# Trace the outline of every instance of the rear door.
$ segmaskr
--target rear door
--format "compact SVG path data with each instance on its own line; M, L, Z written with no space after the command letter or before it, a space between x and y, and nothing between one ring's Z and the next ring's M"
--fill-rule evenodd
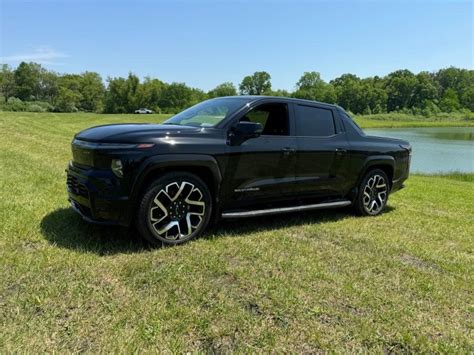
M345 180L348 167L348 158L347 154L348 144L343 128L340 122L335 109L330 106L308 105L295 103L293 107L295 118L297 149L295 185L295 192L302 195L329 196L341 196L345 190Z

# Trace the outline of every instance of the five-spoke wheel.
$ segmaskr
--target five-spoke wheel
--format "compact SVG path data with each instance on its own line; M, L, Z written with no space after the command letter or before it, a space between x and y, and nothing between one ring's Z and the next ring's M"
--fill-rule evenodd
M152 184L143 196L137 218L138 223L137 226L143 236L153 243L158 241L170 244L178 244L193 238L203 230L209 221L211 206L211 197L208 188L197 176L187 173L171 173L165 175Z

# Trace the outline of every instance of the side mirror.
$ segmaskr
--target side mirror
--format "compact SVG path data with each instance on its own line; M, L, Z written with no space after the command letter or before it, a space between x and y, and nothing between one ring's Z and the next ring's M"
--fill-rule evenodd
M240 145L245 141L252 138L256 138L260 136L263 130L263 126L259 123L242 121L237 124L234 129L229 132L229 140L231 145Z

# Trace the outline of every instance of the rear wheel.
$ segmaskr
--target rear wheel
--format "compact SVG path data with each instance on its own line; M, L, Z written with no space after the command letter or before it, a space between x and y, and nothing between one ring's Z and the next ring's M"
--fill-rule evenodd
M375 169L368 172L362 181L359 187L357 198L355 202L356 211L361 215L372 216L378 215L382 212L388 201L389 189L389 181L386 173L383 170Z
M154 245L164 244L181 244L194 238L203 232L209 222L212 209L212 199L208 188L204 182L193 174L181 172L166 174L151 184L142 196L137 213L137 227L141 235Z

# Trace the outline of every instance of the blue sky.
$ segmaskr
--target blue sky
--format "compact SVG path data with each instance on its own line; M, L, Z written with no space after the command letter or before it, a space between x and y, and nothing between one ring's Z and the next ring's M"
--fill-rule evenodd
M240 82L244 76L264 69L271 74L273 87L291 90L304 71L319 71L326 81L348 72L361 76L384 75L396 69L406 68L416 72L423 70L431 71L451 65L473 69L473 1L290 1L249 1L162 1L140 0L133 1L69 0L0 0L0 61L15 65L22 60L41 62L45 67L60 72L98 71L102 76L125 76L130 70L141 77L148 75L169 82L176 81L207 90L225 81Z

